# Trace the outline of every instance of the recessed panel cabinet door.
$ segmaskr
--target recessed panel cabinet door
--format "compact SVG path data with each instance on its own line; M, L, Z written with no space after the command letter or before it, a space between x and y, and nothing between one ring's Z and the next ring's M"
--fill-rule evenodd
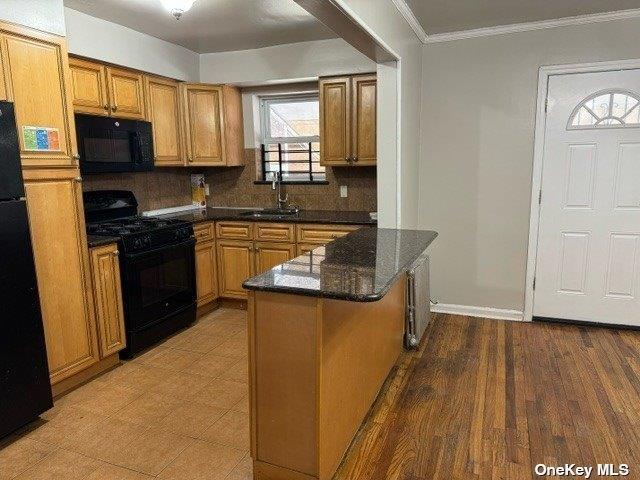
M245 299L247 295L246 291L242 288L242 284L245 280L254 275L253 242L241 241L230 241L222 240L217 242L218 267L220 284L219 287L219 294L221 297Z
M260 274L295 257L296 248L295 244L283 243L276 243L258 242L256 245L255 256L256 270L256 274Z
M72 166L75 162L76 147L67 53L64 38L0 23L0 39L3 58L4 79L7 100L14 102L22 162L24 166L46 167L51 166Z
M350 101L351 82L349 76L340 78L334 78L320 79L319 84L320 119L320 164L325 165L347 165L351 152L350 111L351 107Z
M99 342L102 358L122 350L126 345L126 341L119 261L119 253L116 244L91 249L91 262L93 277L95 307Z
M147 119L152 123L153 133L153 140L156 166L180 166L184 164L182 126L182 111L179 90L179 83L175 81L153 77L145 77L146 84L148 107Z
M215 242L210 241L208 242L198 242L195 247L195 258L197 293L197 302L198 306L204 305L217 298L218 294L217 278L216 253Z
M109 115L110 110L106 84L106 69L102 64L87 61L75 58L69 58L71 77L74 112L105 116Z
M354 164L359 165L375 165L377 156L376 129L376 107L377 81L375 75L366 75L362 76L357 76L352 78L352 156Z
M188 85L186 89L186 104L187 108L186 121L188 132L188 145L189 149L188 160L191 165L226 165L223 137L223 108L222 87L203 85Z
M98 345L91 292L90 270L80 187L77 169L54 169L46 170L24 169L24 177L30 226L50 373L52 385L87 368L99 360Z
M115 117L119 117L143 120L145 119L145 105L144 98L143 77L141 74L127 70L107 67L107 76L110 101L111 115Z

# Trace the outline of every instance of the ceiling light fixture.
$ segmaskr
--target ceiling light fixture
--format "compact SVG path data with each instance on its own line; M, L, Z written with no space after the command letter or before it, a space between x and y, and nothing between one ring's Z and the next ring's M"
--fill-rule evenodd
M166 9L178 20L182 17L181 16L191 8L195 0L161 0L161 2Z

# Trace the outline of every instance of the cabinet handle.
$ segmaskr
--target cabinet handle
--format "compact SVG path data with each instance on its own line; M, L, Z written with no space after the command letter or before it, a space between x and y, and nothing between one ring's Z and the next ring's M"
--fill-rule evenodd
M356 163L358 162L358 157L356 156L353 157L353 162L357 162Z
M103 107L105 111L108 111L109 109L109 105L105 103Z
M338 237L338 235L336 234L332 234L331 237L333 239L337 239Z
M114 112L117 111L118 106L117 105L113 105L112 107L112 111Z
M113 255L116 257L120 256L119 255L119 251L117 250L113 252Z
M82 177L77 177L73 179L75 180L74 181L77 183L81 183L82 181Z

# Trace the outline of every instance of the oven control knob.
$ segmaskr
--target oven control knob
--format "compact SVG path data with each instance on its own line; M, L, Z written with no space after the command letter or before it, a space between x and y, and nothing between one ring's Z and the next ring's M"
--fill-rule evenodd
M136 238L133 243L134 250L135 249L140 249L142 246L142 242L140 238Z
M151 245L151 241L150 236L145 236L143 239L143 243L145 247L149 247Z

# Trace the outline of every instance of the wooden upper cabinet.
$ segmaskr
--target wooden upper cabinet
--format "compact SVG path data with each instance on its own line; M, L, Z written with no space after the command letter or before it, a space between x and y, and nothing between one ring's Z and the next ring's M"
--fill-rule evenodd
M231 166L243 164L243 123L241 97L238 89L231 86L226 86L199 84L183 84L183 94L185 109L185 127L187 140L188 160L189 165L200 166Z
M147 117L143 75L138 72L126 69L108 66L101 63L72 57L69 62L71 72L73 107L75 112L96 115L110 116L143 120Z
M4 91L4 96L14 104L22 162L24 167L48 167L71 166L75 164L77 152L71 95L71 87L66 46L64 38L17 26L0 23L0 40L4 78L0 92Z
M74 112L79 113L108 116L110 112L110 108L106 83L106 67L101 64L72 57L69 60L71 76Z
M223 108L222 87L209 85L190 84L185 86L186 125L188 134L188 162L192 165L210 165L215 166L226 165L224 143L222 138L223 126Z
M126 345L126 338L124 322L124 316L119 261L119 252L116 244L108 245L91 249L91 268L93 276L93 288L99 343L102 359L123 349Z
M353 76L352 81L352 157L355 164L360 165L376 165L377 151L376 133L377 129L376 110L377 88L377 80L375 75L365 75L363 76Z
M350 114L351 82L349 77L321 79L319 83L320 127L320 164L325 165L346 165L350 156L351 132L351 125Z
M182 105L180 97L179 82L163 78L146 76L145 81L147 104L147 119L152 123L155 160L155 166L181 166L185 164L184 146L182 126Z
M320 163L324 165L343 166L376 165L376 75L358 75L347 77L323 78L319 80L320 124Z
M107 67L107 82L109 94L111 112L112 116L127 118L145 120L145 103L144 94L143 75L133 71L111 67Z
M5 83L5 69L4 65L5 57L3 53L3 43L0 38L0 100L7 100L7 93Z
M89 367L99 360L98 346L91 289L90 270L79 173L76 168L58 168L54 169L24 169L24 178L30 227L44 329L51 383L55 384Z

